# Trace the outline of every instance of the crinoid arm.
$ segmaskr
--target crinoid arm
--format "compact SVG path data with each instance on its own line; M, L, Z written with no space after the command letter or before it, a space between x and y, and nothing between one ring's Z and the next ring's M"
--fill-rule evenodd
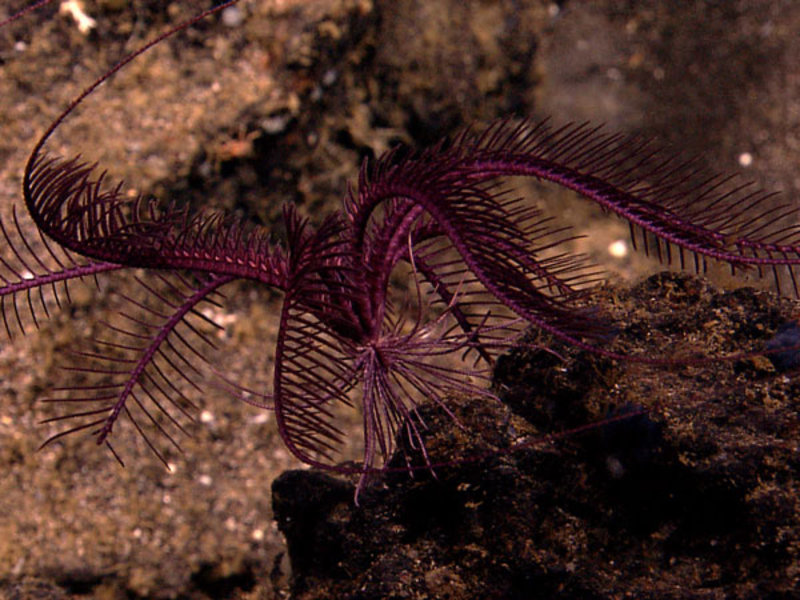
M540 214L533 205L507 193L501 183L508 176L529 176L569 188L630 223L634 243L663 261L704 270L707 260L728 264L732 270L754 270L759 274L772 273L778 288L787 279L797 294L794 270L800 259L800 226L791 221L798 214L795 208L775 204L772 194L756 190L732 177L711 173L693 161L658 149L649 140L604 133L601 128L584 125L551 126L547 121L537 123L501 121L477 135L467 130L450 141L418 153L394 151L361 171L358 194L350 194L346 206L352 238L360 251L378 243L389 249L389 232L403 223L416 248L417 267L440 292L446 304L460 285L459 311L465 315L462 326L467 329L488 312L497 313L505 307L524 320L573 344L605 353L598 345L613 331L600 316L584 309L585 291L600 279L599 273L578 256L557 252L559 245L576 236ZM413 215L415 226L406 224Z
M580 344L582 339L602 340L610 333L605 323L593 317L583 304L587 292L599 279L599 271L583 257L557 251L560 245L577 236L567 227L559 227L528 202L509 193L497 176L478 178L463 167L462 147L441 145L417 154L394 153L384 157L373 166L362 168L357 195L351 194L346 206L351 239L356 240L356 248L379 247L383 253L397 247L397 258L414 261L415 267L440 296L443 305L450 306L465 333L479 326L497 333L495 341L524 328L522 323L533 324ZM504 320L510 327L503 333L500 326ZM487 314L493 327L487 327ZM404 234L397 237L398 226Z
M191 279L177 274L154 274L147 280L137 278L138 290L118 295L122 307L112 322L105 323L104 333L94 341L94 351L70 351L76 359L70 366L61 367L82 383L55 388L44 402L58 405L63 412L44 421L68 425L43 443L47 445L69 434L84 431L92 434L98 444L105 444L121 462L121 458L111 444L112 433L121 418L125 417L153 453L166 465L166 455L154 438L156 433L175 449L180 450L177 434L189 434L185 424L192 422L197 408L189 394L202 392L205 379L205 352L216 348L209 333L218 326L203 313L203 304L216 304L215 295L218 289L233 279L229 276L198 276Z
M28 210L39 229L40 244L49 250L49 261L59 268L48 268L17 227L17 244L5 233L17 264L6 261L6 295L10 299L4 323L12 320L23 326L19 305L23 297L33 323L49 307L44 287L58 284L61 279L132 267L146 269L134 293L119 294L123 304L116 322L106 323L107 334L95 340L92 352L77 352L76 366L65 367L82 383L62 388L47 401L68 409L47 421L69 424L66 428L48 440L47 444L71 432L89 431L99 443L108 444L116 424L124 416L163 463L167 460L155 441L154 432L178 448L176 433L185 433L185 423L191 416L190 388L197 394L210 373L219 387L238 397L251 398L251 394L205 363L204 351L214 349L206 328L213 325L200 308L204 303L215 303L216 290L235 279L250 279L282 289L287 278L285 253L273 243L267 231L221 215L190 215L188 211L169 204L162 208L156 201L122 197L121 186L107 187L104 174L94 177L95 168L78 160L44 159L32 161L23 186ZM265 406L271 404L268 393L258 403ZM55 302L59 302L58 288L53 287ZM38 296L31 294L38 285Z
M122 307L116 320L105 324L105 333L95 340L92 351L70 348L61 368L70 374L69 383L55 389L45 403L55 403L62 409L59 416L48 418L45 422L69 423L68 427L47 440L46 445L68 433L87 430L109 447L112 430L120 417L125 415L162 462L167 461L146 429L152 427L177 446L176 439L169 426L185 432L179 418L190 418L191 403L181 387L199 387L200 373L195 363L203 361L202 351L213 345L206 330L214 324L201 311L202 303L213 302L216 289L232 280L232 276L185 275L155 271L137 279L138 291L116 294ZM38 327L57 310L71 304L71 286L90 283L100 288L100 277L121 270L124 265L79 256L44 236L41 231L31 235L29 226L13 209L10 223L0 222L4 250L0 259L0 306L5 331L9 337Z
M651 140L603 132L602 128L571 124L557 128L544 121L536 123L525 121L517 124L498 122L480 135L463 134L454 144L463 159L459 167L469 177L481 181L504 175L525 175L552 182L573 190L630 223L633 243L668 264L676 260L682 269L691 264L696 271L703 271L707 260L728 264L732 270L755 270L760 275L771 274L779 291L784 291L781 278L786 276L795 295L800 295L794 272L800 261L800 230L797 207L777 201L775 193L762 191L737 176L717 173L700 165L698 160L658 148Z
M39 328L41 321L50 318L53 309L59 309L71 302L70 285L85 285L87 280L92 281L99 274L118 270L122 266L108 262L97 262L79 257L48 241L40 232L31 234L24 230L14 206L10 223L0 221L0 241L4 246L0 261L0 312L6 334L11 339L15 333L25 334L29 327Z
M163 269L187 269L256 280L282 289L286 277L284 257L267 232L236 219L218 214L194 214L173 204L162 206L158 201L140 196L133 199L122 196L121 185L107 186L104 173L95 177L96 168L77 159L40 158L29 163L23 186L26 204L31 215L41 231L64 248L92 259L133 267Z

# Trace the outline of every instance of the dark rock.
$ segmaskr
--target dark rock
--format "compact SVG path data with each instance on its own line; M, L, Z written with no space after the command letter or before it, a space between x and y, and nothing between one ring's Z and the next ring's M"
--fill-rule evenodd
M561 360L541 363L549 368L584 374L578 388L563 377L542 377L536 365L514 364L542 355L523 347L505 356L506 375L512 374L515 403L524 403L524 382L526 375L530 402L563 395L563 384L579 408L567 413L556 412L548 424L526 422L504 405L471 398L453 399L451 408L465 428L460 429L437 408L425 405L426 443L432 462L450 464L431 473L421 470L412 477L390 471L370 481L356 506L352 503L353 482L312 471L294 471L275 481L274 509L292 558L296 599L437 598L732 598L791 597L797 586L800 532L796 474L798 465L796 384L751 372L746 382L732 360L698 358L698 351L718 357L732 344L744 350L754 343L740 331L724 339L739 315L738 298L749 298L747 308L775 329L792 307L763 292L730 295L684 275L660 275L629 291L615 290L614 320L626 326L618 342L629 354L686 358L668 367L629 362L605 370L579 369L577 363L595 360L584 352L565 352ZM599 423L587 431L563 434L555 443L535 443L548 433L579 426L577 415ZM659 323L656 317L682 301L683 292L693 295L692 306ZM648 297L648 311L640 311L643 296ZM496 376L498 389L508 381Z

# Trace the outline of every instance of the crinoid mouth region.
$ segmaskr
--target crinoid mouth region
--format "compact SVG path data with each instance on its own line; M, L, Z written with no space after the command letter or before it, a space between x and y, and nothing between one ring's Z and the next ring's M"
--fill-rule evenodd
M467 367L459 360L457 364L452 357L454 353L469 351L469 343L460 336L447 337L434 332L438 327L420 329L412 334L400 336L387 336L361 349L355 368L361 372L362 388L362 406L366 444L364 466L371 469L386 462L393 453L398 435L402 436L410 448L419 450L427 460L422 432L428 427L417 410L422 403L435 403L458 422L456 418L447 408L448 395L458 394L482 397L488 401L498 399L488 389L491 368L486 364Z

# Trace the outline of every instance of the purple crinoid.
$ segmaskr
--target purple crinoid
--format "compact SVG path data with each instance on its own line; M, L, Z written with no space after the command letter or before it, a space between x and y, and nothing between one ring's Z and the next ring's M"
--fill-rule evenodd
M399 148L362 167L357 188L346 193L342 207L315 229L290 206L285 208L286 243L273 242L269 231L226 216L193 214L188 209L143 198L128 198L93 165L47 155L45 143L68 114L103 81L169 33L126 58L75 100L36 144L25 169L23 187L26 208L39 229L39 239L27 239L15 218L1 230L12 257L2 261L0 306L8 335L38 322L69 298L69 282L125 269L146 270L136 278L147 301L129 295L122 325L107 324L108 335L95 341L114 352L80 352L79 382L59 388L50 400L67 408L53 420L67 427L44 443L84 430L110 449L115 426L126 419L164 463L157 436L174 445L193 404L175 378L201 391L201 377L210 376L235 394L275 410L281 436L292 453L306 463L334 468L344 434L337 426L336 405L359 404L363 415L364 447L362 474L382 467L400 434L414 447L421 447L423 425L414 409L422 399L446 406L447 395L455 391L496 398L486 385L495 357L531 325L587 350L622 359L633 359L602 347L611 329L598 312L586 307L599 273L582 258L558 249L573 233L540 213L529 200L512 195L503 184L508 176L532 177L569 188L630 223L633 240L663 260L701 269L708 260L787 277L797 292L793 268L800 260L800 230L785 221L794 208L775 207L768 195L655 148L649 141L610 134L586 125L552 126L549 122L501 121L480 133L468 131L420 152ZM253 396L203 360L203 351L214 346L206 331L211 322L201 306L219 301L219 289L242 278L282 291L272 390ZM407 295L393 293L390 278L399 271L411 277Z

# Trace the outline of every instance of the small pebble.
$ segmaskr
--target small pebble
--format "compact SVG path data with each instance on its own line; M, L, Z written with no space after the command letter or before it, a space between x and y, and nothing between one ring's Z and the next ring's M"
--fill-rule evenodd
M244 16L243 12L239 7L234 5L223 10L221 17L223 24L232 28L238 27L244 22Z
M628 246L625 240L618 240L608 245L608 251L611 256L615 258L624 258L628 253Z

